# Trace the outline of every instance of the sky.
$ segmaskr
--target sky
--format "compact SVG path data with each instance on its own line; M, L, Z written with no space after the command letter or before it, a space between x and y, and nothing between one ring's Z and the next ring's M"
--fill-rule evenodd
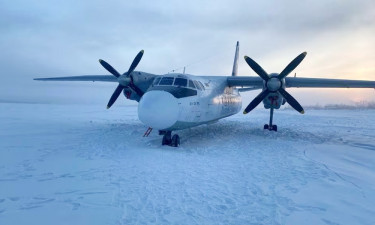
M236 41L240 41L239 74L243 76L257 76L242 59L245 54L256 60L267 72L280 72L294 58L303 51L307 51L308 55L295 71L298 77L357 79L375 80L375 4L373 0L361 0L357 1L339 0L242 1L228 0L204 1L200 0L182 1L178 0L168 1L134 1L114 0L104 1L92 0L88 1L26 0L0 0L0 101L7 101L86 104L99 103L105 107L112 93L117 85L113 83L101 83L41 82L33 81L32 78L94 74L109 74L98 64L98 59L104 59L121 72L125 72L138 52L143 48L146 52L136 70L158 74L164 74L186 66L186 73L200 75L230 75L232 67ZM330 104L350 104L363 101L375 102L375 91L371 89L290 89L289 92L303 105ZM243 95L244 105L251 101L258 91L254 91ZM118 105L130 104L123 98Z

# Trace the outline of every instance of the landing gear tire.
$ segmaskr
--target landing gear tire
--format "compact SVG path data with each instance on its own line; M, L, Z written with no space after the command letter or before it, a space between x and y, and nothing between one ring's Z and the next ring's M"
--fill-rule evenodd
M277 125L271 125L271 126L267 124L265 124L264 127L265 130L273 131L277 131Z
M180 143L180 139L179 135L175 134L176 135L173 135L170 146L175 147L179 147Z
M173 132L169 131L164 131L160 132L159 130L159 134L164 134L162 141L162 145L166 145L174 147L176 147L180 146L180 139L179 135L176 134L172 136L171 133Z
M164 135L162 141L162 145L171 145L172 141L170 133L169 134L167 133L165 134Z

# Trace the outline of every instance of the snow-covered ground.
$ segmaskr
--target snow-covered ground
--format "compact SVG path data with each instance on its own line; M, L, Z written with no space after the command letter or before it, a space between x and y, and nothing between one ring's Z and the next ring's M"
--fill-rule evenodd
M375 224L375 110L308 110L304 116L290 110L276 111L275 120L280 132L263 131L263 126L268 120L268 110L258 109L245 116L240 114L222 120L218 123L178 132L181 138L181 148L161 146L161 138L155 130L148 138L141 137L147 128L138 120L136 106L116 107L106 110L104 105L69 105L0 103L0 225L27 224L330 224Z

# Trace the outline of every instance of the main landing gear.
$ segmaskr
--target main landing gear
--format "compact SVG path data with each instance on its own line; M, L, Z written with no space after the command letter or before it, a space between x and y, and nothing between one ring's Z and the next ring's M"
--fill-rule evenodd
M179 135L175 134L172 137L172 132L170 131L159 131L159 135L164 135L162 141L162 145L168 145L174 147L178 147L180 144L180 139Z
M264 129L268 129L270 131L275 131L276 133L277 129L277 125L273 125L272 123L273 119L273 113L274 109L275 108L271 107L270 112L270 120L269 124L265 124L264 127Z

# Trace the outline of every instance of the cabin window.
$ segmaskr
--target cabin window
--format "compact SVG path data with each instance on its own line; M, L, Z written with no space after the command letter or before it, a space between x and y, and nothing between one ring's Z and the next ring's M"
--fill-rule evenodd
M201 91L202 90L198 82L194 80L195 81L193 81L197 89Z
M196 89L195 85L192 80L189 80L189 87L195 89Z
M163 77L160 82L159 85L172 85L174 80L174 77Z
M162 78L158 77L154 79L153 85L158 85L161 79Z
M187 86L187 79L181 78L176 78L174 84L174 86L185 87Z

